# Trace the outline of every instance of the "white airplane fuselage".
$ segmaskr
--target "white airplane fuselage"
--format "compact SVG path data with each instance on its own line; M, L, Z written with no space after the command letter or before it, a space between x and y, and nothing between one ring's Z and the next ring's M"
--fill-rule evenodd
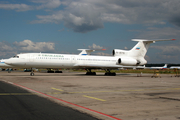
M122 65L118 64L118 61L119 57L109 56L101 56L83 55L78 55L62 54L58 54L40 53L27 53L23 54L19 54L15 56L17 57L11 58L7 61L8 64L16 67L25 68L93 68L112 68L116 69L117 68L122 67ZM128 64L131 65L131 63ZM140 63L139 65L141 65Z
M5 61L9 59L1 59L0 62L0 68L13 68L13 66L6 64Z
M29 53L19 54L5 61L6 64L19 68L31 68L31 72L33 67L34 68L81 68L86 69L88 75L91 74L95 75L95 73L90 71L92 70L90 69L105 69L106 71L105 75L115 75L115 73L111 73L110 70L112 69L116 69L121 68L124 66L136 66L145 65L147 62L144 58L147 51L151 43L155 43L157 41L166 41L173 40L175 39L159 40L147 40L133 39L133 41L137 41L138 43L130 50L113 49L113 56L93 56L89 54L95 50L81 49L79 49L83 51L78 55L64 54L59 54L39 53ZM35 75L32 72L31 75Z

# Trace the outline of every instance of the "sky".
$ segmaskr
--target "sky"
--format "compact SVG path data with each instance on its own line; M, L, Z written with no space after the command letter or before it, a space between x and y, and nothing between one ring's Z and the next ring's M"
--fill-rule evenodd
M150 40L155 39L177 39L174 41L170 41L158 42L151 45L145 57L148 63L169 63L180 64L180 15L180 4L179 0L113 0L0 0L0 59L6 59L20 53L39 52L51 53L72 54L78 54L81 52L76 49L106 49L106 51L97 51L91 54L96 55L101 55L112 56L112 49L124 49L129 50L137 43L130 39L146 39Z

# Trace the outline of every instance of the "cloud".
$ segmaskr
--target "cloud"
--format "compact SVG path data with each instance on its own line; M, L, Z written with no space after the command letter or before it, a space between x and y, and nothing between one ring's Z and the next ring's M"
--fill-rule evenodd
M37 18L40 20L35 20L30 23L54 23L58 24L59 23L64 22L64 25L69 28L76 32L78 32L85 33L90 31L99 29L100 28L104 28L103 23L100 16L100 12L96 11L95 10L91 5L80 3L76 3L72 2L65 11L60 11L56 12L51 15L44 16L38 15L37 14Z
M45 16L39 15L35 16L40 20L35 20L31 22L32 24L39 23L54 23L58 24L59 23L63 20L64 16L62 11L61 11L54 13L55 14Z
M180 22L179 18L180 8L179 9L180 4L178 0L168 1L170 0L161 0L155 1L149 0L143 1L145 0L139 0L135 1L131 0L122 1L116 0L108 1L110 0L85 0L87 1L81 0L75 0L77 1L70 0L64 1L66 0L62 0L62 5L64 5L66 9L55 12L51 15L43 15L45 16L39 15L36 17L40 20L36 20L32 22L34 23L59 23L64 22L64 25L69 28L76 32L86 33L87 32L99 29L104 27L103 23L106 22L110 22L114 23L115 22L119 23L132 24L144 24L149 25L160 24L164 24L168 21L171 23L180 27Z
M0 42L0 51L2 52L13 51L13 49L11 45L9 43L5 42Z
M156 46L150 46L150 48L157 49L157 51L159 50L162 52L157 52L155 56L156 57L154 61L157 62L157 60L160 61L162 61L163 58L164 62L172 61L169 63L179 63L180 53L179 55L180 49L180 43L178 43L174 45L170 45Z
M14 44L17 48L19 51L30 52L54 52L55 50L54 46L55 47L54 43L46 42L33 42L30 40L25 40L21 42L16 42L15 40Z
M18 42L16 41L12 44L11 44L7 42L0 42L0 58L8 58L13 56L17 54L18 53L33 52L55 52L55 44L51 42L33 42L30 40L23 40L25 41Z
M36 9L50 8L50 9L59 7L61 4L60 0L32 0L32 2L36 3L40 3L41 5L36 7Z
M10 43L6 42L2 41L4 42L0 42L0 56L1 60L3 58L9 58L15 55L16 53L17 55L16 49L13 47L12 46Z
M35 5L19 4L0 4L0 9L2 9L15 10L19 12L22 11L36 10L45 9L53 9L59 7L61 4L60 0L32 0L31 2L38 4L39 5Z
M180 37L178 37L180 33L180 29L177 27L173 28L169 27L158 28L154 27L149 27L145 30L140 31L142 30L140 30L135 32L139 32L139 34L137 34L138 39L139 38L150 39L163 39L161 38L165 39L163 38L168 39L180 39ZM176 36L176 38L173 37Z
M0 4L0 9L6 9L20 11L25 11L32 10L32 7L28 5L24 4Z
M102 49L104 48L100 46L93 43L93 45L92 46L88 46L89 49Z
M177 56L178 55L180 51L180 46L179 48L180 44L179 42L178 44L174 45L170 45L156 46L151 46L151 48L162 50L162 54L164 55L173 56Z
M134 24L153 25L161 24L162 25L167 24L168 22L176 26L180 27L180 19L179 15L180 11L180 4L179 0L150 0L124 0L126 1L118 0L75 0L77 1L71 0L30 0L34 4L29 5L25 4L0 4L0 9L9 9L18 11L37 10L44 10L49 15L36 15L37 19L32 21L31 23L53 23L57 24L62 23L68 28L73 30L75 32L86 33L95 30L103 28L104 26L103 24L107 22L115 23L130 24ZM51 12L48 11L51 9ZM61 8L57 9L54 8Z

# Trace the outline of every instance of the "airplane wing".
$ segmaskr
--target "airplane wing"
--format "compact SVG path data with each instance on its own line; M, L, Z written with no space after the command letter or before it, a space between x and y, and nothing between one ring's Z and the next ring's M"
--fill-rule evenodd
M86 69L116 69L124 67L121 65L105 65L107 66L103 65L99 65L89 64L84 65L86 64L75 64L74 67Z

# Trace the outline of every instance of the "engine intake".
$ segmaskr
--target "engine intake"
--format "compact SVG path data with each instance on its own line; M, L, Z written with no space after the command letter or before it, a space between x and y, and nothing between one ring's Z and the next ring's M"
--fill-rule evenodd
M131 66L132 64L132 66L136 65L140 65L138 64L142 63L138 60L131 58L119 58L117 62L119 63L117 64Z

